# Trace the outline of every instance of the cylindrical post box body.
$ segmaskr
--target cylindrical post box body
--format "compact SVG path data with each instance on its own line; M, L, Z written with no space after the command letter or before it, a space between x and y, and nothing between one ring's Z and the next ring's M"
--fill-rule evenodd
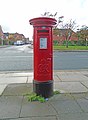
M42 17L38 17L40 18L36 18L29 20L30 24L32 24L34 28L33 39L34 41L33 42L34 48L33 46L34 50L34 73L33 88L34 92L46 98L47 97L49 97L53 95L53 53L52 32L52 27L56 24L56 20L52 18Z

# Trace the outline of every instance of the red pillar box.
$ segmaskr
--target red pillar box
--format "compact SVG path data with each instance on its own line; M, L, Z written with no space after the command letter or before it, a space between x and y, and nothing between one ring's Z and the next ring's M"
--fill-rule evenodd
M33 37L34 41L33 40L34 48L34 73L33 88L34 92L38 95L40 95L46 98L52 96L53 94L53 53L52 32L52 27L55 26L56 22L57 21L53 18L43 17L38 17L40 18L36 18L29 20L30 24L33 25L34 29Z

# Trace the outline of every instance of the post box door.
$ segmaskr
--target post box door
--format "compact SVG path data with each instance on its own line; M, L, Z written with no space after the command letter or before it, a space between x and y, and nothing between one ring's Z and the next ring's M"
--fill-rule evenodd
M53 80L52 75L53 77L52 72L52 49L51 51L52 47L52 42L49 36L47 36L39 35L37 39L37 43L36 46L37 44L37 49L35 50L36 54L35 59L35 66L34 64L35 69L34 67L36 73L35 74L36 78L34 79L37 79L41 82L42 81L46 82L46 80Z

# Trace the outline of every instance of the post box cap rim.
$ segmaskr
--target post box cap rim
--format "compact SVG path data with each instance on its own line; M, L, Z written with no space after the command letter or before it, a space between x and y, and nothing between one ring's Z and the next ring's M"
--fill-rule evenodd
M56 25L57 21L55 18L43 17L38 17L36 18L30 19L29 22L30 24L35 26L36 25L40 25L40 26L44 25L49 26L47 25L52 26Z

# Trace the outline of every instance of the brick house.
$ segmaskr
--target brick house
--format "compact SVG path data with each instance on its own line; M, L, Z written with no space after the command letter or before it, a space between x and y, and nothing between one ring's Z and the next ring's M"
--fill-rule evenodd
M2 41L3 43L4 35L1 25L0 26L0 44L3 44Z
M25 38L26 37L22 34L16 33L9 33L8 35L8 39L11 40L15 41L20 40L24 40Z
M56 28L58 29L53 29L53 41L55 41L59 44L61 44L59 45L63 44L64 41L68 39L70 41L75 42L73 41L78 41L78 36L77 35L73 30L69 29L60 29Z
M29 39L28 38L24 38L26 37L22 34L16 33L18 32L14 33L12 33L6 32L8 33L3 33L3 31L1 25L0 26L0 44L3 44L1 45L6 44L12 43L12 44L17 41L20 40L24 42L27 41L27 43Z
M10 40L8 41L13 41L14 42L18 40L24 40L25 38L26 37L22 34L16 33L4 33L6 39Z

